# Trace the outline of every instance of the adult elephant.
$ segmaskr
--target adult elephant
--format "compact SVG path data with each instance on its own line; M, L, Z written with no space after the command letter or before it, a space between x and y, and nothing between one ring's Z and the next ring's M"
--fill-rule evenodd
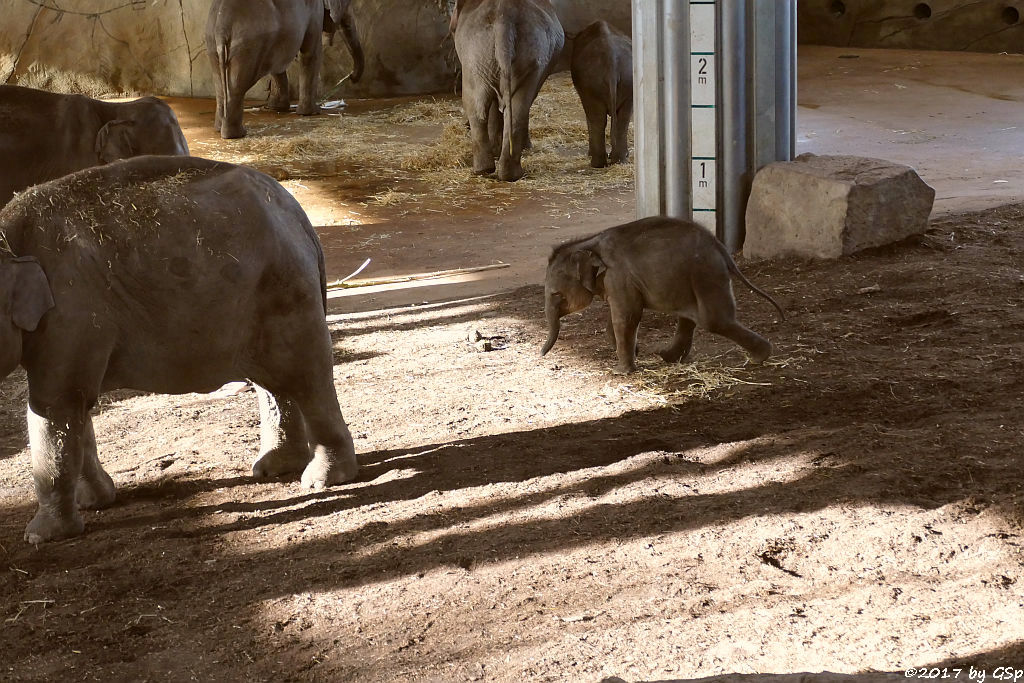
M77 535L84 529L79 507L102 507L114 502L114 484L99 463L90 412L102 392L122 387L162 393L207 392L232 380L249 379L257 386L261 416L261 455L252 468L257 477L300 471L304 487L318 488L352 480L359 472L352 439L342 416L334 386L332 344L327 324L324 256L317 235L297 201L274 180L249 168L192 157L146 156L81 171L28 189L0 212L0 380L20 364L29 377L28 419L38 511L26 530L26 540L36 543Z
M79 95L59 94L20 86L0 85L0 158L5 160L0 166L0 207L7 203L14 194L30 186L90 167L133 156L147 154L188 155L188 146L174 113L166 103L154 97L147 97L128 102L106 102Z
M533 102L564 48L565 36L550 0L458 0L451 21L456 50L462 65L462 89L464 110L469 121L473 146L473 173L482 175L494 172L496 156L498 179L514 182L523 176L521 157L524 149L529 146L529 113Z
M263 76L270 74L273 80L273 91L268 107L284 112L290 109L287 70L297 53L300 57L301 71L297 114L316 115L320 110L315 101L323 56L322 33L341 30L353 58L352 82L358 82L364 69L364 56L350 7L351 0L214 0L208 17L205 39L207 52L213 68L217 103L214 126L225 139L242 137L247 133L242 123L244 94Z

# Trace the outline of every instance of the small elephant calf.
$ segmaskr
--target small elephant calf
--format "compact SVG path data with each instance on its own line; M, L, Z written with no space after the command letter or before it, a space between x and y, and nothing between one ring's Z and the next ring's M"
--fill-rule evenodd
M609 164L605 141L607 118L611 117L611 164L628 162L629 152L627 134L633 111L633 77L632 44L628 36L604 21L598 21L591 24L575 36L572 49L571 74L574 86L580 98L586 115L589 134L589 153L592 167L603 168Z
M613 336L619 363L615 371L625 374L635 370L636 336L644 308L676 314L678 321L674 340L659 354L668 363L684 360L689 353L696 324L732 340L745 349L754 362L763 362L773 352L770 341L737 322L730 275L734 275L752 290L772 302L784 321L784 311L774 299L748 281L735 264L725 247L710 233L693 222L666 217L652 217L613 227L589 237L565 243L555 248L549 259L545 283L545 310L550 333L540 355L546 354L557 341L561 317L588 307L595 295L607 299L610 311L609 335Z

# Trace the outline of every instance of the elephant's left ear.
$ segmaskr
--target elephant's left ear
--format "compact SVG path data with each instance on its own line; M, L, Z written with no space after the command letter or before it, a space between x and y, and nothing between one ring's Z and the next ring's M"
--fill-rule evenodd
M12 315L13 323L20 329L30 332L34 331L43 315L55 306L50 287L43 269L34 257L18 257L10 261L15 270Z
M106 123L98 132L95 142L95 151L101 164L109 163L118 159L131 157L136 154L133 142L133 130L135 123L130 120L114 120Z

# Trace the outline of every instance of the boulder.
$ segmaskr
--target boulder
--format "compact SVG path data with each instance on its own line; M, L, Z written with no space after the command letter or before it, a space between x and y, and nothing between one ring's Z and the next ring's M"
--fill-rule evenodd
M820 156L805 154L790 162L777 162L765 166L755 175L746 213L746 236L742 253L749 258L766 258L784 255L792 255L819 258L834 258L868 248L896 242L926 231L936 192L910 167L879 159L851 156Z

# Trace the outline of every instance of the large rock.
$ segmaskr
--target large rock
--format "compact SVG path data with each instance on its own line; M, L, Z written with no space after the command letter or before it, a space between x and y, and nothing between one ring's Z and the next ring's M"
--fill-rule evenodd
M926 231L935 193L910 167L878 159L850 156L817 156L805 153L792 162L780 162L766 165L755 177L746 213L746 234L743 251L748 258L764 258L782 255L834 258L868 248L892 243Z

